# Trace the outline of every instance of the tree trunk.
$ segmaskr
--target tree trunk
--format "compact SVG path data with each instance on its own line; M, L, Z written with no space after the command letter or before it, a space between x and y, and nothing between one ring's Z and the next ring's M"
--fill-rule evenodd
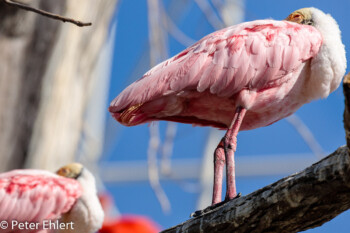
M31 6L79 20L92 22L93 26L80 28L74 25L50 19L24 10L9 6L0 1L0 50L1 61L0 66L0 105L2 110L0 114L0 156L2 160L0 171L10 170L14 168L31 167L55 170L59 166L73 161L77 153L82 134L82 128L87 102L97 76L93 74L101 47L105 41L116 1L108 0L76 0L72 1L40 0L36 1L27 1Z

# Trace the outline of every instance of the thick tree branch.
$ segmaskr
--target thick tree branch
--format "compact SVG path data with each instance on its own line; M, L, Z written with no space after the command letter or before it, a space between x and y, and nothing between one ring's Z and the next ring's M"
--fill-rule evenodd
M346 135L346 139L348 148L350 148L350 104L350 71L345 77L343 83L343 88L345 99L344 119L344 126Z
M327 157L300 172L282 179L272 184L243 197L232 200L221 206L201 216L189 220L174 227L164 230L163 233L187 232L187 233L202 232L224 232L247 233L270 232L298 232L319 226L335 217L344 211L350 208L350 158L349 154L350 142L350 72L344 79L343 87L345 98L344 127L346 132L347 146L341 147L336 151Z
M86 23L69 18L65 17L45 11L31 7L27 5L15 1L9 0L3 0L6 4L23 9L29 11L35 12L36 13L53 19L60 20L64 22L69 22L74 24L80 27L93 25L91 24L93 23Z
M241 233L245 232L249 233L258 232L297 232L312 228L319 226L333 218L344 211L350 208L350 158L348 152L348 148L344 146L340 148L332 154L315 164L296 174L284 178L272 184L243 197L233 200L214 210L196 218L191 219L179 225L163 231L163 233L188 232L230 232Z

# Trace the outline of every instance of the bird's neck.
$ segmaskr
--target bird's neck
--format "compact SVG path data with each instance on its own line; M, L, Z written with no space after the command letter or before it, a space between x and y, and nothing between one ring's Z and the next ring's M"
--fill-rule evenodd
M346 68L346 64L345 49L343 44L341 40L341 33L337 24L335 20L330 16L325 17L320 17L316 20L321 21L316 28L320 31L323 40L319 51L316 57L311 60L311 71L309 83L309 91L314 95L313 99L318 98L325 98L338 87L345 73Z

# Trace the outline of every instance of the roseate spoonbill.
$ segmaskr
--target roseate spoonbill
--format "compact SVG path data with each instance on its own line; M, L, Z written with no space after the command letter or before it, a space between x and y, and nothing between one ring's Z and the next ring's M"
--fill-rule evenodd
M260 20L243 23L220 30L206 36L190 47L151 69L140 79L129 86L111 102L109 109L115 119L125 126L132 126L151 121L164 120L227 129L226 133L214 152L214 180L212 204L220 203L221 197L223 168L226 162L226 200L236 198L234 153L236 149L236 136L240 130L248 130L269 125L293 113L304 104L316 99L326 97L339 86L346 69L345 50L341 40L341 33L335 20L329 15L315 8L304 8L291 13L284 21L268 20Z
M1 232L51 232L52 230L61 231L49 223L59 226L55 221L59 219L59 223L64 225L67 229L60 229L64 232L71 232L90 233L95 232L102 226L103 218L103 211L97 196L94 177L89 171L80 164L72 163L59 169L56 174L47 171L30 169L16 170L0 174L0 220L8 222L7 229L2 228ZM16 223L11 222L16 220Z

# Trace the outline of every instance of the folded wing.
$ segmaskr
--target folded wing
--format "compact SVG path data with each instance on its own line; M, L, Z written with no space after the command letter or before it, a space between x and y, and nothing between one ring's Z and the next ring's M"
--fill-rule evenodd
M0 175L0 219L9 221L16 220L19 222L37 222L42 223L43 220L48 219L55 219L61 216L61 214L68 212L82 193L82 189L80 185L76 180L58 176L49 172L34 170L14 170Z
M161 97L175 95L184 91L209 92L220 97L231 97L243 89L261 90L278 84L278 80L297 69L305 62L317 55L322 42L321 34L312 26L298 24L286 21L258 20L226 28L208 35L184 51L156 66L149 71L140 79L129 86L117 97L112 102L109 109L117 120L126 125L134 125L129 119L137 119L137 124L147 122L147 116L140 111L140 106L146 103L156 102Z

